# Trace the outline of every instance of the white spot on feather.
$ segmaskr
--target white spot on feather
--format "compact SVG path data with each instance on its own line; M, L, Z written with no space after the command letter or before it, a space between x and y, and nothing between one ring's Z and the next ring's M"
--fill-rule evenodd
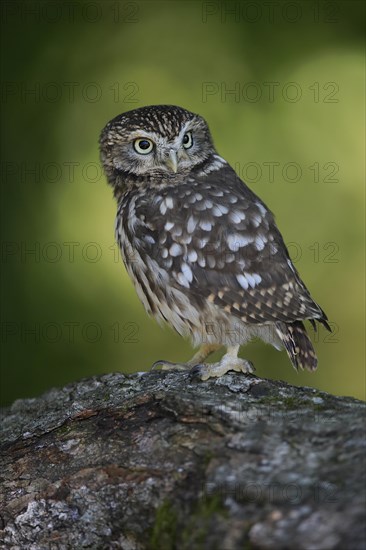
M194 250L190 250L188 254L188 260L193 263L197 261L198 256L196 251Z
M183 249L181 245L177 243L173 243L169 250L170 255L174 257L181 255L183 251Z
M265 216L267 212L266 209L261 203L257 202L256 204L261 213L263 217Z
M241 287L245 290L247 290L249 286L249 284L247 280L243 274L240 274L236 276L237 280Z
M164 227L164 228L166 231L170 231L174 226L174 223L172 222L166 222L166 223Z
M167 209L171 209L174 207L174 203L172 198L171 197L167 197L161 202L160 207L160 211L163 215L166 213Z
M229 218L233 223L239 223L245 219L245 213L239 210L235 210L231 212L230 211Z
M255 273L251 274L247 272L244 272L244 274L237 275L236 277L241 287L246 290L250 287L253 288L259 284L261 283L262 279L260 275Z
M240 248L246 246L252 242L252 239L249 237L245 237L244 235L236 234L232 234L227 237L227 241L229 249L233 251L237 251L239 247Z
M212 227L212 224L210 222L202 220L200 223L200 227L205 231L211 231Z
M189 233L193 233L196 227L197 223L198 220L191 215L188 220L187 227L188 234Z
M180 271L176 277L177 281L183 286L187 288L191 287L190 286L188 281L182 273Z
M262 221L262 217L258 214L254 214L252 217L252 222L255 227L259 227L261 225Z
M181 270L184 276L188 281L188 282L192 282L193 278L193 274L191 269L188 264L184 263L183 263L181 267Z
M255 245L258 251L259 251L263 250L266 244L266 240L262 237L261 236L257 236L255 239Z

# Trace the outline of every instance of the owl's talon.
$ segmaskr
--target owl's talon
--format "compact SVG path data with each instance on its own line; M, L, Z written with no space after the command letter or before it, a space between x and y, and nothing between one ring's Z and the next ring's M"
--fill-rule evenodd
M220 362L209 364L198 364L191 369L190 374L192 379L198 379L204 381L214 377L220 377L230 371L241 372L245 374L252 374L255 370L253 363L247 360L236 357L235 358L228 354L223 357Z
M176 363L168 361L162 360L158 360L152 365L151 370L155 370L158 368L156 367L161 367L161 370L166 371L186 371L189 369L189 365L187 365L183 363Z
M191 368L191 369L189 373L191 379L203 380L202 377L202 370L205 365L203 364L198 364Z
M155 370L160 366L165 363L167 363L163 360L158 360L156 361L155 361L151 367L151 370Z

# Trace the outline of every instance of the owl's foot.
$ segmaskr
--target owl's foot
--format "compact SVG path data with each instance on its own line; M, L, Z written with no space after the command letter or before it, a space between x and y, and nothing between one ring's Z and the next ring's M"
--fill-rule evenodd
M163 360L156 361L152 366L152 369L156 369L157 367L161 367L161 370L178 371L185 371L189 370L193 367L203 362L209 355L218 350L222 346L215 344L203 344L191 359L186 363L175 363Z
M219 362L210 364L206 363L196 365L190 371L193 378L197 378L203 381L208 380L209 378L222 376L231 370L238 372L249 373L253 373L255 369L253 365L250 361L236 357L239 350L239 346L234 347L228 348L228 351Z
M186 371L190 369L191 365L188 363L175 363L163 360L158 360L151 366L152 370L157 369L155 368L161 367L161 370L174 371Z

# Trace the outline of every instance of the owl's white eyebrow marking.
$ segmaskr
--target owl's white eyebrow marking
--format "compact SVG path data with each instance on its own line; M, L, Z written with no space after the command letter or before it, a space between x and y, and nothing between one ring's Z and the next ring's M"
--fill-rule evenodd
M238 234L232 234L227 236L227 241L229 249L233 251L237 251L239 247L240 248L246 246L254 241L252 240L254 239Z
M178 256L183 253L183 249L181 245L177 243L173 243L169 250L170 255L174 257Z

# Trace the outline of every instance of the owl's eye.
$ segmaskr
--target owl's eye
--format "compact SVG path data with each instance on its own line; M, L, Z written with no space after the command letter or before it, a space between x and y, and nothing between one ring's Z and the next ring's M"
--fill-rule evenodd
M183 146L185 149L189 149L193 145L193 141L191 132L188 132L184 135L183 140Z
M139 153L140 154L147 154L151 152L153 148L153 143L151 140L144 138L139 138L135 140L133 144L135 151Z

